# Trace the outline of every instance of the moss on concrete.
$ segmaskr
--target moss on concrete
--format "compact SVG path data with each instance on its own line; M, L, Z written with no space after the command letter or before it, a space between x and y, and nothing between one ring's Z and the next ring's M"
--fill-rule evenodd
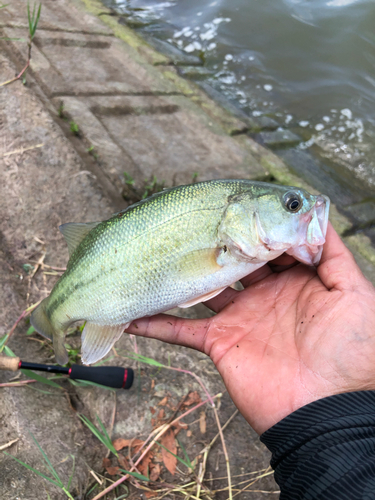
M122 40L130 46L139 51L147 60L147 61L153 65L158 65L169 64L169 59L155 50L141 37L133 30L121 24L119 25L117 16L113 16L110 10L104 7L100 1L96 0L79 0L84 3L84 5L87 11L97 16L100 16L100 19L112 29L115 36Z
M348 242L349 246L354 250L361 254L365 259L375 266L375 250L371 244L370 240L365 234L359 233L361 234L356 234L345 238L345 241Z

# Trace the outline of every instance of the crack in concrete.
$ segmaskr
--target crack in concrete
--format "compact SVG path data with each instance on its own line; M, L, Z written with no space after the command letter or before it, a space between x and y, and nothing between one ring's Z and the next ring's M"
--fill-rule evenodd
M66 91L62 92L53 92L49 94L49 98L53 98L76 97L104 97L127 96L156 97L163 96L167 97L174 96L180 96L184 97L184 94L179 92L150 91L136 92L123 92L119 91L113 92L114 91L104 92L73 92Z
M114 34L106 32L96 31L81 30L72 28L70 29L58 27L46 27L38 26L38 32L52 32L65 33L69 34L70 33L86 35L99 36L104 36L114 38L116 38ZM0 29L4 28L15 29L24 29L28 30L29 28L27 24L22 23L18 24L8 23L0 23Z

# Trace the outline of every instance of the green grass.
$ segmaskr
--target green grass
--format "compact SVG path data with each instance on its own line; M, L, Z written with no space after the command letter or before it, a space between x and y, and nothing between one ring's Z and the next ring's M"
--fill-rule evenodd
M80 418L96 437L118 458L118 452L114 447L110 438L103 424L98 415L96 415L101 431L84 415L79 415Z
M5 334L0 340L0 354L3 351L5 344L8 338L8 334Z
M79 134L79 127L77 123L73 121L71 121L70 124L70 129L72 133L76 136L80 135Z
M58 110L58 114L59 118L63 119L64 117L65 119L64 108L65 110L65 105L63 100L61 100L59 104Z
M126 172L124 172L125 183L130 186L134 186L135 181L134 180L132 176Z
M170 454L176 458L179 462L186 466L189 470L193 471L193 466L189 458L186 453L186 450L184 449L183 448L185 457L187 460L182 459L182 458L175 454L158 441L155 441L159 446L165 450ZM181 446L180 442L179 445Z
M144 188L144 192L142 196L142 199L144 199L151 195L163 190L165 182L163 181L158 181L157 177L154 175L150 181L145 180L147 183Z
M42 455L46 465L52 477L46 475L34 468L18 459L12 455L6 452L2 452L6 455L10 457L29 470L33 472L59 488L62 490L69 499L74 500L74 498L69 492L75 468L75 456L71 455L73 461L73 465L72 472L69 478L67 486L64 485L58 474L54 468L50 460L44 451L41 447L36 439L30 431L31 437Z
M40 16L42 6L40 2L38 9L36 11L37 5L36 7L36 3L34 4L32 12L31 12L29 3L28 1L27 6L28 21L29 27L29 37L30 43L31 43L35 35L37 28Z

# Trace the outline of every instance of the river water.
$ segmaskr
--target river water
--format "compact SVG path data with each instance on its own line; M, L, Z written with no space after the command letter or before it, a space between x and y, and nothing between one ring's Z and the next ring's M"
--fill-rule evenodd
M372 190L375 185L375 1L370 0L179 0L162 2L155 0L105 0L106 4L121 12L134 22L139 21L145 31L163 39L187 53L203 57L207 69L211 72L206 78L209 83L249 114L255 116L267 115L276 118L285 127L303 134L305 141L300 147L308 149L317 145L329 156L340 158L341 163Z

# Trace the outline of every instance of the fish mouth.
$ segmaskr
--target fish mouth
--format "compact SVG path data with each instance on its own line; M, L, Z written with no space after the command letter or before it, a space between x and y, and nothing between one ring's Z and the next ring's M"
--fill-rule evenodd
M330 203L330 199L324 195L317 195L315 203L311 210L306 215L310 220L307 226L307 230L304 244L293 249L287 253L291 255L301 262L311 266L318 266L321 258L327 230Z

